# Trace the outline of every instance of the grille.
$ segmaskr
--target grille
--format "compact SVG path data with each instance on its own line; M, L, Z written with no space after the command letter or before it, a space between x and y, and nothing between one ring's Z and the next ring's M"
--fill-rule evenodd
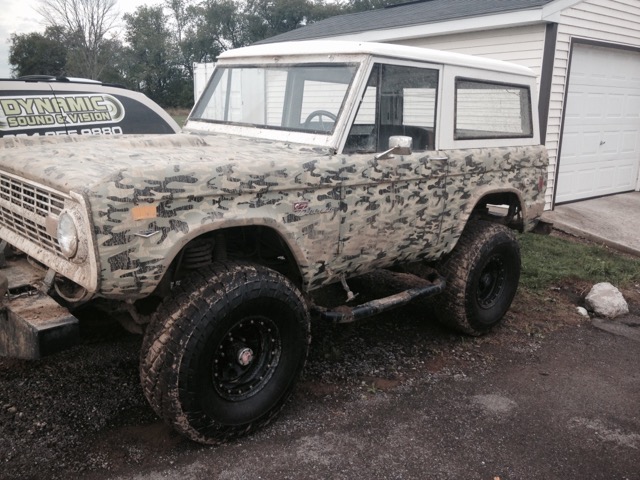
M34 185L16 177L3 173L0 177L0 224L13 232L43 248L58 255L62 256L56 239L49 235L46 228L46 219L50 216L58 217L64 207L65 196L41 186Z

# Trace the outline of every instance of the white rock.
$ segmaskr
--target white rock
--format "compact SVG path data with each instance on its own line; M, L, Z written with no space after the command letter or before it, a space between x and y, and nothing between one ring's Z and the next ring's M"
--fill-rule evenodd
M586 301L587 307L591 309L595 314L602 317L613 318L629 313L628 304L619 290L611 284L607 282L595 284L586 297Z
M587 310L583 307L577 307L577 309L576 309L578 313L579 314L584 317L589 318L589 314Z

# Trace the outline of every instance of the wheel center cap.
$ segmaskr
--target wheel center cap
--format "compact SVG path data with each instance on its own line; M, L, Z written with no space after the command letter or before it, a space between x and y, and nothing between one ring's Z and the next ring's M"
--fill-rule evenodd
M253 352L250 348L246 347L241 349L238 353L237 360L240 365L244 367L244 366L248 366L253 360L254 356Z

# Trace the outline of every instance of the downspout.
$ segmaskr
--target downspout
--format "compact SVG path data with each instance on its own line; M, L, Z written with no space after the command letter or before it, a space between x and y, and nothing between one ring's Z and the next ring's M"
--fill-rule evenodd
M540 140L543 145L546 145L546 136L548 124L550 101L553 78L554 63L556 54L556 44L558 29L558 23L547 23L546 28L540 82L538 103L540 135Z

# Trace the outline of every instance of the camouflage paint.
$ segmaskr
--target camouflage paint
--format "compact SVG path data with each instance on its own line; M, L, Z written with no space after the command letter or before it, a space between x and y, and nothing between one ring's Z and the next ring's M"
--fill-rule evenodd
M0 170L66 193L72 192L86 203L85 225L78 227L88 246L88 259L82 264L52 259L52 253L29 244L29 239L17 243L1 226L0 236L47 265L102 296L120 299L140 298L152 293L180 249L190 240L210 231L233 226L262 225L275 229L292 250L303 278L303 289L309 290L337 280L341 275L352 276L380 267L420 259L435 259L453 249L475 204L486 193L500 191L515 192L521 200L526 228L532 228L542 212L545 194L537 179L546 177L547 157L543 146L423 152L382 160L371 154L334 154L329 150L284 143L210 134L203 137L183 134L162 136L25 138L5 138L0 145ZM5 198L0 198L0 207L13 208ZM85 272L79 277L73 273L79 270Z

